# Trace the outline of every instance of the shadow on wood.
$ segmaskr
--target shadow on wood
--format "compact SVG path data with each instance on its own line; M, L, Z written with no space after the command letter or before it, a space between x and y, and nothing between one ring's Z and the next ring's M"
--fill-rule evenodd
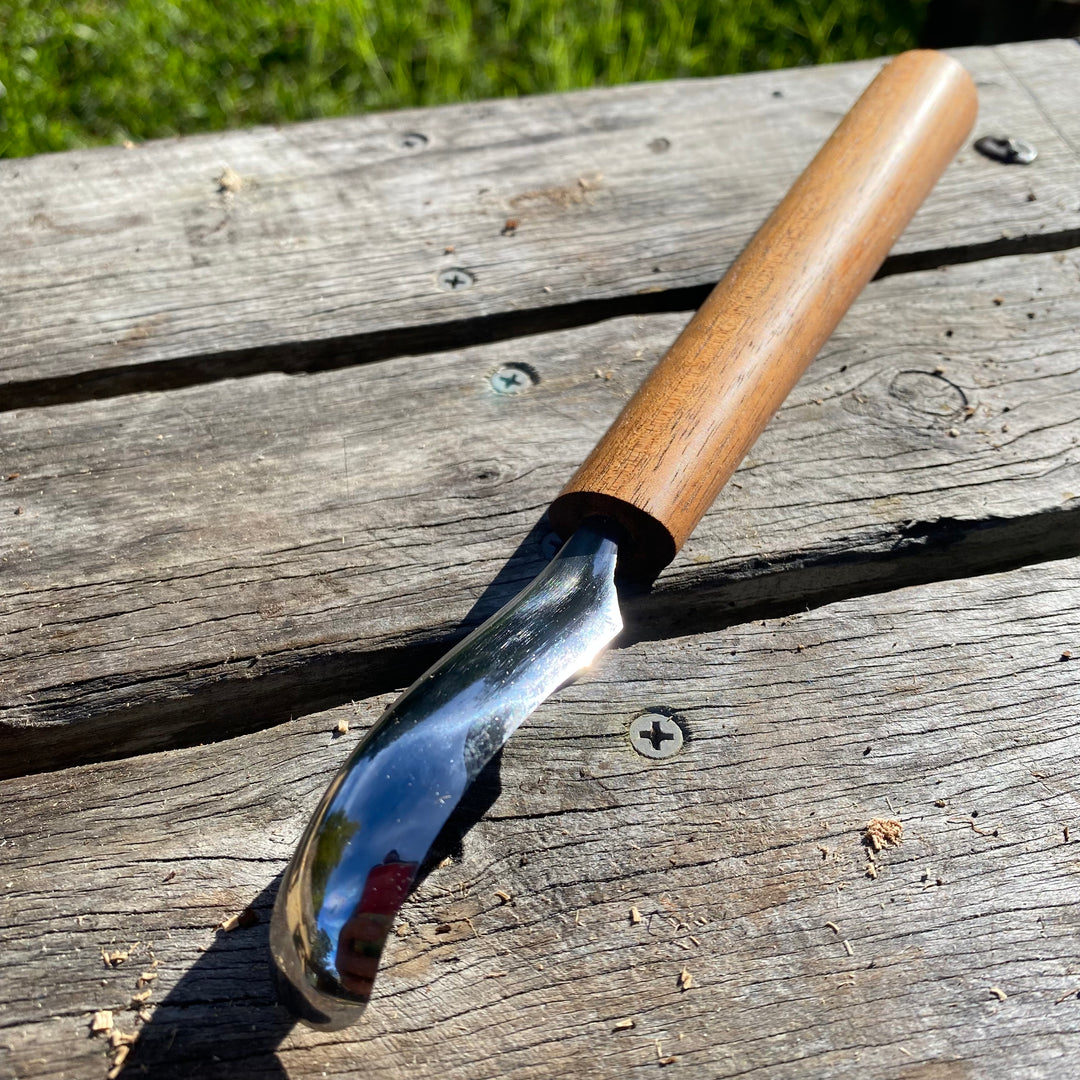
M298 1024L277 1002L270 969L269 926L272 907L282 878L280 872L247 907L257 922L229 932L222 931L155 1009L151 1019L141 1030L124 1065L124 1074L143 1072L166 1079L197 1076L209 1080L284 1080L289 1074L275 1051ZM459 863L463 857L463 837L497 800L501 792L500 769L502 754L501 749L481 772L438 835L410 891L410 896L447 857Z

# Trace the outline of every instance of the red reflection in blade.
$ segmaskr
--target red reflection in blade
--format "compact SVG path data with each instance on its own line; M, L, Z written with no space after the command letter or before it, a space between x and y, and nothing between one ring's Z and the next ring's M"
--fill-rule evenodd
M372 868L368 875L362 895L355 911L343 925L339 934L335 963L342 986L352 993L368 998L371 993L383 946L390 932L394 918L405 899L418 867L418 863L401 861L396 851L391 851L381 863Z

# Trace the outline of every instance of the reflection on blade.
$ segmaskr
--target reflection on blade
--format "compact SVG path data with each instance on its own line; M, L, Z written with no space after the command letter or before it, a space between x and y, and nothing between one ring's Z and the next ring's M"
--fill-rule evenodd
M577 531L533 583L426 672L386 711L332 782L283 877L272 919L270 941L279 995L294 1013L312 1025L333 1031L354 1021L370 997L379 959L396 915L430 846L468 786L517 727L555 689L592 660L622 628L614 582L617 543L602 523L590 523Z

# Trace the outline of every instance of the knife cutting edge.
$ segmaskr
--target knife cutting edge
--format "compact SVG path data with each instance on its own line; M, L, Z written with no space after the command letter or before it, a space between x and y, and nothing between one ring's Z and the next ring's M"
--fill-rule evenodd
M301 1021L332 1031L354 1023L369 1000L381 955L395 919L434 840L469 785L518 726L544 699L594 659L622 628L614 573L650 581L670 562L889 250L971 130L978 105L973 82L958 62L940 53L914 50L896 57L880 72L735 262L549 509L549 521L566 543L534 582L427 671L383 714L330 784L284 873L271 920L270 945L278 997Z

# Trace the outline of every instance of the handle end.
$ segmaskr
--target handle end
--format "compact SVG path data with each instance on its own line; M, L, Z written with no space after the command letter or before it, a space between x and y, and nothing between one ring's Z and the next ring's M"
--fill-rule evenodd
M651 583L674 558L679 548L675 538L661 520L630 502L616 496L596 491L567 489L560 494L548 509L548 520L554 530L564 542L589 518L605 518L616 523L624 531L624 539L618 544L618 572L620 576Z

